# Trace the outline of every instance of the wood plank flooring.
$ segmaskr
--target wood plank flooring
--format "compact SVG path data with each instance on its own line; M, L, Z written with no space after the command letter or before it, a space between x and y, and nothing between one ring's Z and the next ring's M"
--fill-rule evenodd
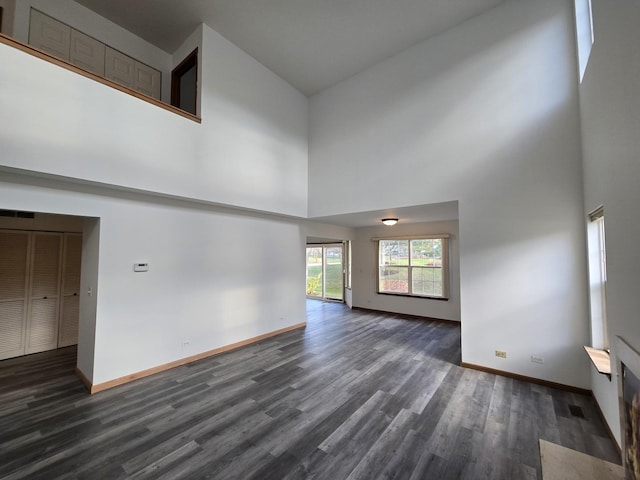
M308 327L90 396L73 373L76 349L72 348L0 362L0 479L275 479L541 479L538 439L543 439L614 462L620 462L590 397L561 391L460 367L460 332L459 325L351 310L340 304L308 301Z

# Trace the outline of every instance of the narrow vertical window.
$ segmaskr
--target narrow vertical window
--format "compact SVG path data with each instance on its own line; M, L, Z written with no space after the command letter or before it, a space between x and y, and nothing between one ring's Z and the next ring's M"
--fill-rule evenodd
M604 209L601 207L589 214L588 237L589 272L590 290L590 309L592 340L592 346L599 349L608 350L609 344L606 307L606 284L607 280L606 265L606 251L605 232Z
M579 70L579 78L581 83L584 76L594 40L593 16L591 0L575 0L576 39L577 43L578 62Z
M347 241L346 243L347 245L347 249L346 247L347 253L346 284L346 288L347 288L351 289L352 267L352 241Z

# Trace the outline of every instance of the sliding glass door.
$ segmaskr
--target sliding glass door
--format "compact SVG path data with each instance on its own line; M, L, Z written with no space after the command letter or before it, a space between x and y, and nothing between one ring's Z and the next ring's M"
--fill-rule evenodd
M306 290L307 296L329 300L343 301L344 297L344 266L343 264L344 252L342 244L329 244L325 245L308 245L306 251L306 260L307 280Z

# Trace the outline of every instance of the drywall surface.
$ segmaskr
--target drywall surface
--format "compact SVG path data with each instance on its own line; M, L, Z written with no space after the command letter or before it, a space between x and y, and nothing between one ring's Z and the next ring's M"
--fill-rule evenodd
M212 209L188 203L87 187L74 186L55 181L2 173L0 177L0 208L70 214L100 218L99 227L89 218L85 232L81 308L82 315L91 309L91 300L96 301L95 334L87 318L81 318L79 360L85 362L80 369L96 384L303 322L305 318L304 235L296 222L269 217L232 212L227 209ZM149 263L149 271L137 273L133 270L134 263ZM91 284L89 271L85 277L85 264L97 273L97 284ZM86 366L87 358L94 358L92 369ZM93 334L96 341L92 352L90 338ZM98 245L95 237L99 234L99 255L95 257ZM92 264L91 254L98 264Z
M206 153L207 164L203 173L218 180L216 187L220 195L230 199L221 203L253 207L257 209L306 217L308 142L307 130L308 106L307 98L283 80L209 27L203 24L202 71L202 128L199 147Z
M585 252L574 14L571 0L510 0L481 16L415 46L311 98L310 103L309 211L310 217L459 200L460 295L462 330L462 355L465 362L580 387L590 387L589 370L581 347L588 339ZM530 362L531 355L544 356L545 365ZM494 356L495 349L508 351L506 360Z
M453 220L445 222L434 222L410 224L398 224L392 227L383 226L356 229L357 235L352 245L353 263L352 279L353 299L353 306L383 311L449 320L460 321L460 291L458 233L458 222ZM447 301L422 298L380 294L377 293L378 243L371 239L399 236L428 235L437 235L448 234L452 237L449 240L449 291L450 297Z
M640 30L637 23L640 16L640 5L637 1L625 0L612 3L602 0L592 0L594 18L595 40L580 91L584 164L585 208L583 215L602 205L605 217L607 268L606 303L613 367L617 369L616 350L616 336L620 336L630 345L640 352L640 337L638 281L640 277L640 257L637 240L640 236L640 135L640 50ZM617 383L605 381L593 382L594 394L604 413L610 427L620 442Z
M0 165L109 185L283 214L307 216L307 99L295 89L211 30L206 28L203 49L207 50L203 67L202 125L5 45L0 45L0 62L8 67L0 70L0 124L0 143L3 148Z
M13 37L28 44L30 15L30 9L34 8L76 29L129 56L162 72L162 100L168 102L170 98L170 86L171 56L166 52L72 0L15 0L15 11Z
M80 288L79 322L77 360L77 367L88 381L94 383L94 373L96 338L96 329L98 286L98 276L100 256L100 219L93 217L84 217L82 257L82 266ZM65 209L64 203L57 208ZM35 201L34 205L39 205L41 201ZM27 193L22 190L21 195Z

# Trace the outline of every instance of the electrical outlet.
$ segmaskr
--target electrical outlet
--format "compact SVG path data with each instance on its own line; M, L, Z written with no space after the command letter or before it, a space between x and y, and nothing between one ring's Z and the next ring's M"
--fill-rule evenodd
M190 346L190 342L189 340L185 340L182 342L182 346L184 350L185 349L189 347Z
M507 352L505 351L496 350L495 352L495 356L498 357L503 358L507 358Z
M533 363L544 364L544 357L536 355L532 355L531 358L531 362Z

